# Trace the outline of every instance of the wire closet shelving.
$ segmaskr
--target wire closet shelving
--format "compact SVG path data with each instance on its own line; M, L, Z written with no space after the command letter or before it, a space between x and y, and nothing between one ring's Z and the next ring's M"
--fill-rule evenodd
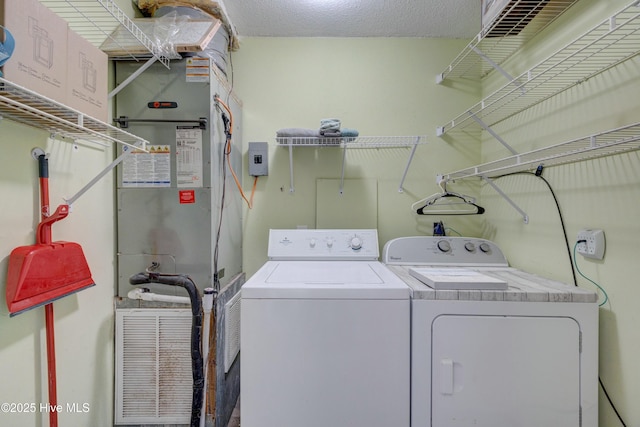
M494 189L523 216L526 224L529 217L494 183L492 178L509 173L536 169L540 165L553 166L593 159L640 149L640 122L628 125L523 153L516 152L492 130L492 126L622 63L635 57L640 53L640 1L634 0L627 6L607 18L527 71L513 78L481 52L475 52L473 41L456 59L459 63L455 74L451 69L436 77L439 83L446 76L473 77L465 72L465 62L457 59L476 53L476 59L484 61L504 75L509 80L506 84L446 124L436 129L439 137L450 131L454 138L457 133L472 134L483 129L511 151L511 156L442 175L445 182L474 177L479 177ZM502 40L492 40L481 33L477 40L491 46L499 44ZM473 76L479 81L489 72L482 72ZM514 40L506 43L518 44L517 38L509 37ZM572 2L565 2L568 9ZM516 53L514 48L509 54Z
M507 83L499 89L436 130L440 137L451 130L479 130L482 123L489 127L580 83L638 54L640 50L640 6L637 0L600 23L593 28L533 67Z
M141 149L145 149L147 141L132 134L93 118L78 111L4 79L0 77L0 116L49 132L52 136L86 141L103 145L114 143L118 143Z
M516 155L464 169L444 175L445 181L475 177L485 177L490 178L509 173L536 169L539 165L554 166L623 153L640 149L640 122L630 125L580 138L547 147Z
M398 192L403 192L403 186L411 163L418 145L427 144L426 136L360 136L356 137L276 137L276 142L282 147L287 147L289 151L290 181L290 193L295 192L293 172L293 147L338 147L343 149L341 180L339 192L342 194L344 189L344 179L346 154L349 149L372 149L397 148L410 147L411 151L402 177L398 188Z
M99 48L108 40L118 46L124 52L131 52L127 55L134 60L148 59L149 54L169 69L170 59L164 51L144 32L111 0L40 0L41 3L66 20L70 28L95 46ZM130 51L130 41L134 39L147 49L146 55L141 56L138 52ZM114 39L114 32L120 25L126 28L127 32L119 33L123 39Z
M146 150L147 141L134 135L89 116L79 111L4 79L0 77L0 116L49 132L53 136L86 141L103 145L115 142L140 149ZM157 52L161 52L154 44L112 0L40 0L41 3L63 18L73 30L98 48L118 26L122 25L129 31L131 38L135 38L146 47L153 56L153 61L158 60L168 67L169 59Z
M493 23L485 28L473 39L469 43L441 74L435 80L439 83L449 78L459 78L482 79L499 66L520 48L554 21L578 0L511 0Z

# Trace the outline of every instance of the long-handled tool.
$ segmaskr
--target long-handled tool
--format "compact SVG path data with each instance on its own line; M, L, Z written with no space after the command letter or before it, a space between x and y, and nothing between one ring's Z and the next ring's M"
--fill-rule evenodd
M42 150L34 151L34 156L38 158L39 168L41 219L36 232L36 244L16 248L10 253L6 289L6 301L11 317L39 306L45 305L47 348L49 404L53 407L57 406L53 301L95 285L81 247L76 243L60 241L52 242L51 227L53 223L65 218L69 212L69 206L65 204L59 206L54 213L50 216L48 176L48 159ZM57 411L49 411L50 427L57 427Z

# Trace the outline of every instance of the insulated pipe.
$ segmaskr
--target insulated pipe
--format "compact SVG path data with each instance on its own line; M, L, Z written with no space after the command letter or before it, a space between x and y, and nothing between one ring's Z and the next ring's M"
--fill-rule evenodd
M203 362L201 346L202 318L202 309L201 298L194 282L186 275L169 275L150 272L148 273L139 273L131 276L129 280L130 284L135 285L154 283L183 287L187 290L191 302L192 314L191 343L192 372L193 380L192 412L190 426L193 427L199 427L202 407L204 382L203 367Z
M129 299L149 301L163 302L185 304L190 304L191 302L189 297L186 297L158 294L150 292L147 288L136 288L128 292L127 296Z
M214 288L204 288L203 305L204 317L203 340L202 338L203 346L204 376L204 389L203 396L202 415L200 422L200 427L205 427L206 417L206 403L207 387L208 369L209 345L211 314L213 307L215 295L215 291Z

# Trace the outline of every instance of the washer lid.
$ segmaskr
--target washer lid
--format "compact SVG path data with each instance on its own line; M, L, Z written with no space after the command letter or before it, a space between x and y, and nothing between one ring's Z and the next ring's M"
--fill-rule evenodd
M410 295L409 287L385 266L378 261L269 261L242 286L242 298L316 299L409 299Z

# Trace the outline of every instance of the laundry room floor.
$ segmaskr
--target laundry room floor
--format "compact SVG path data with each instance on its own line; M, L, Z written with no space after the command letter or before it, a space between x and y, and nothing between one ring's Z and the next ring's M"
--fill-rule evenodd
M240 401L239 398L235 408L234 409L230 419L227 427L239 427L240 425Z

